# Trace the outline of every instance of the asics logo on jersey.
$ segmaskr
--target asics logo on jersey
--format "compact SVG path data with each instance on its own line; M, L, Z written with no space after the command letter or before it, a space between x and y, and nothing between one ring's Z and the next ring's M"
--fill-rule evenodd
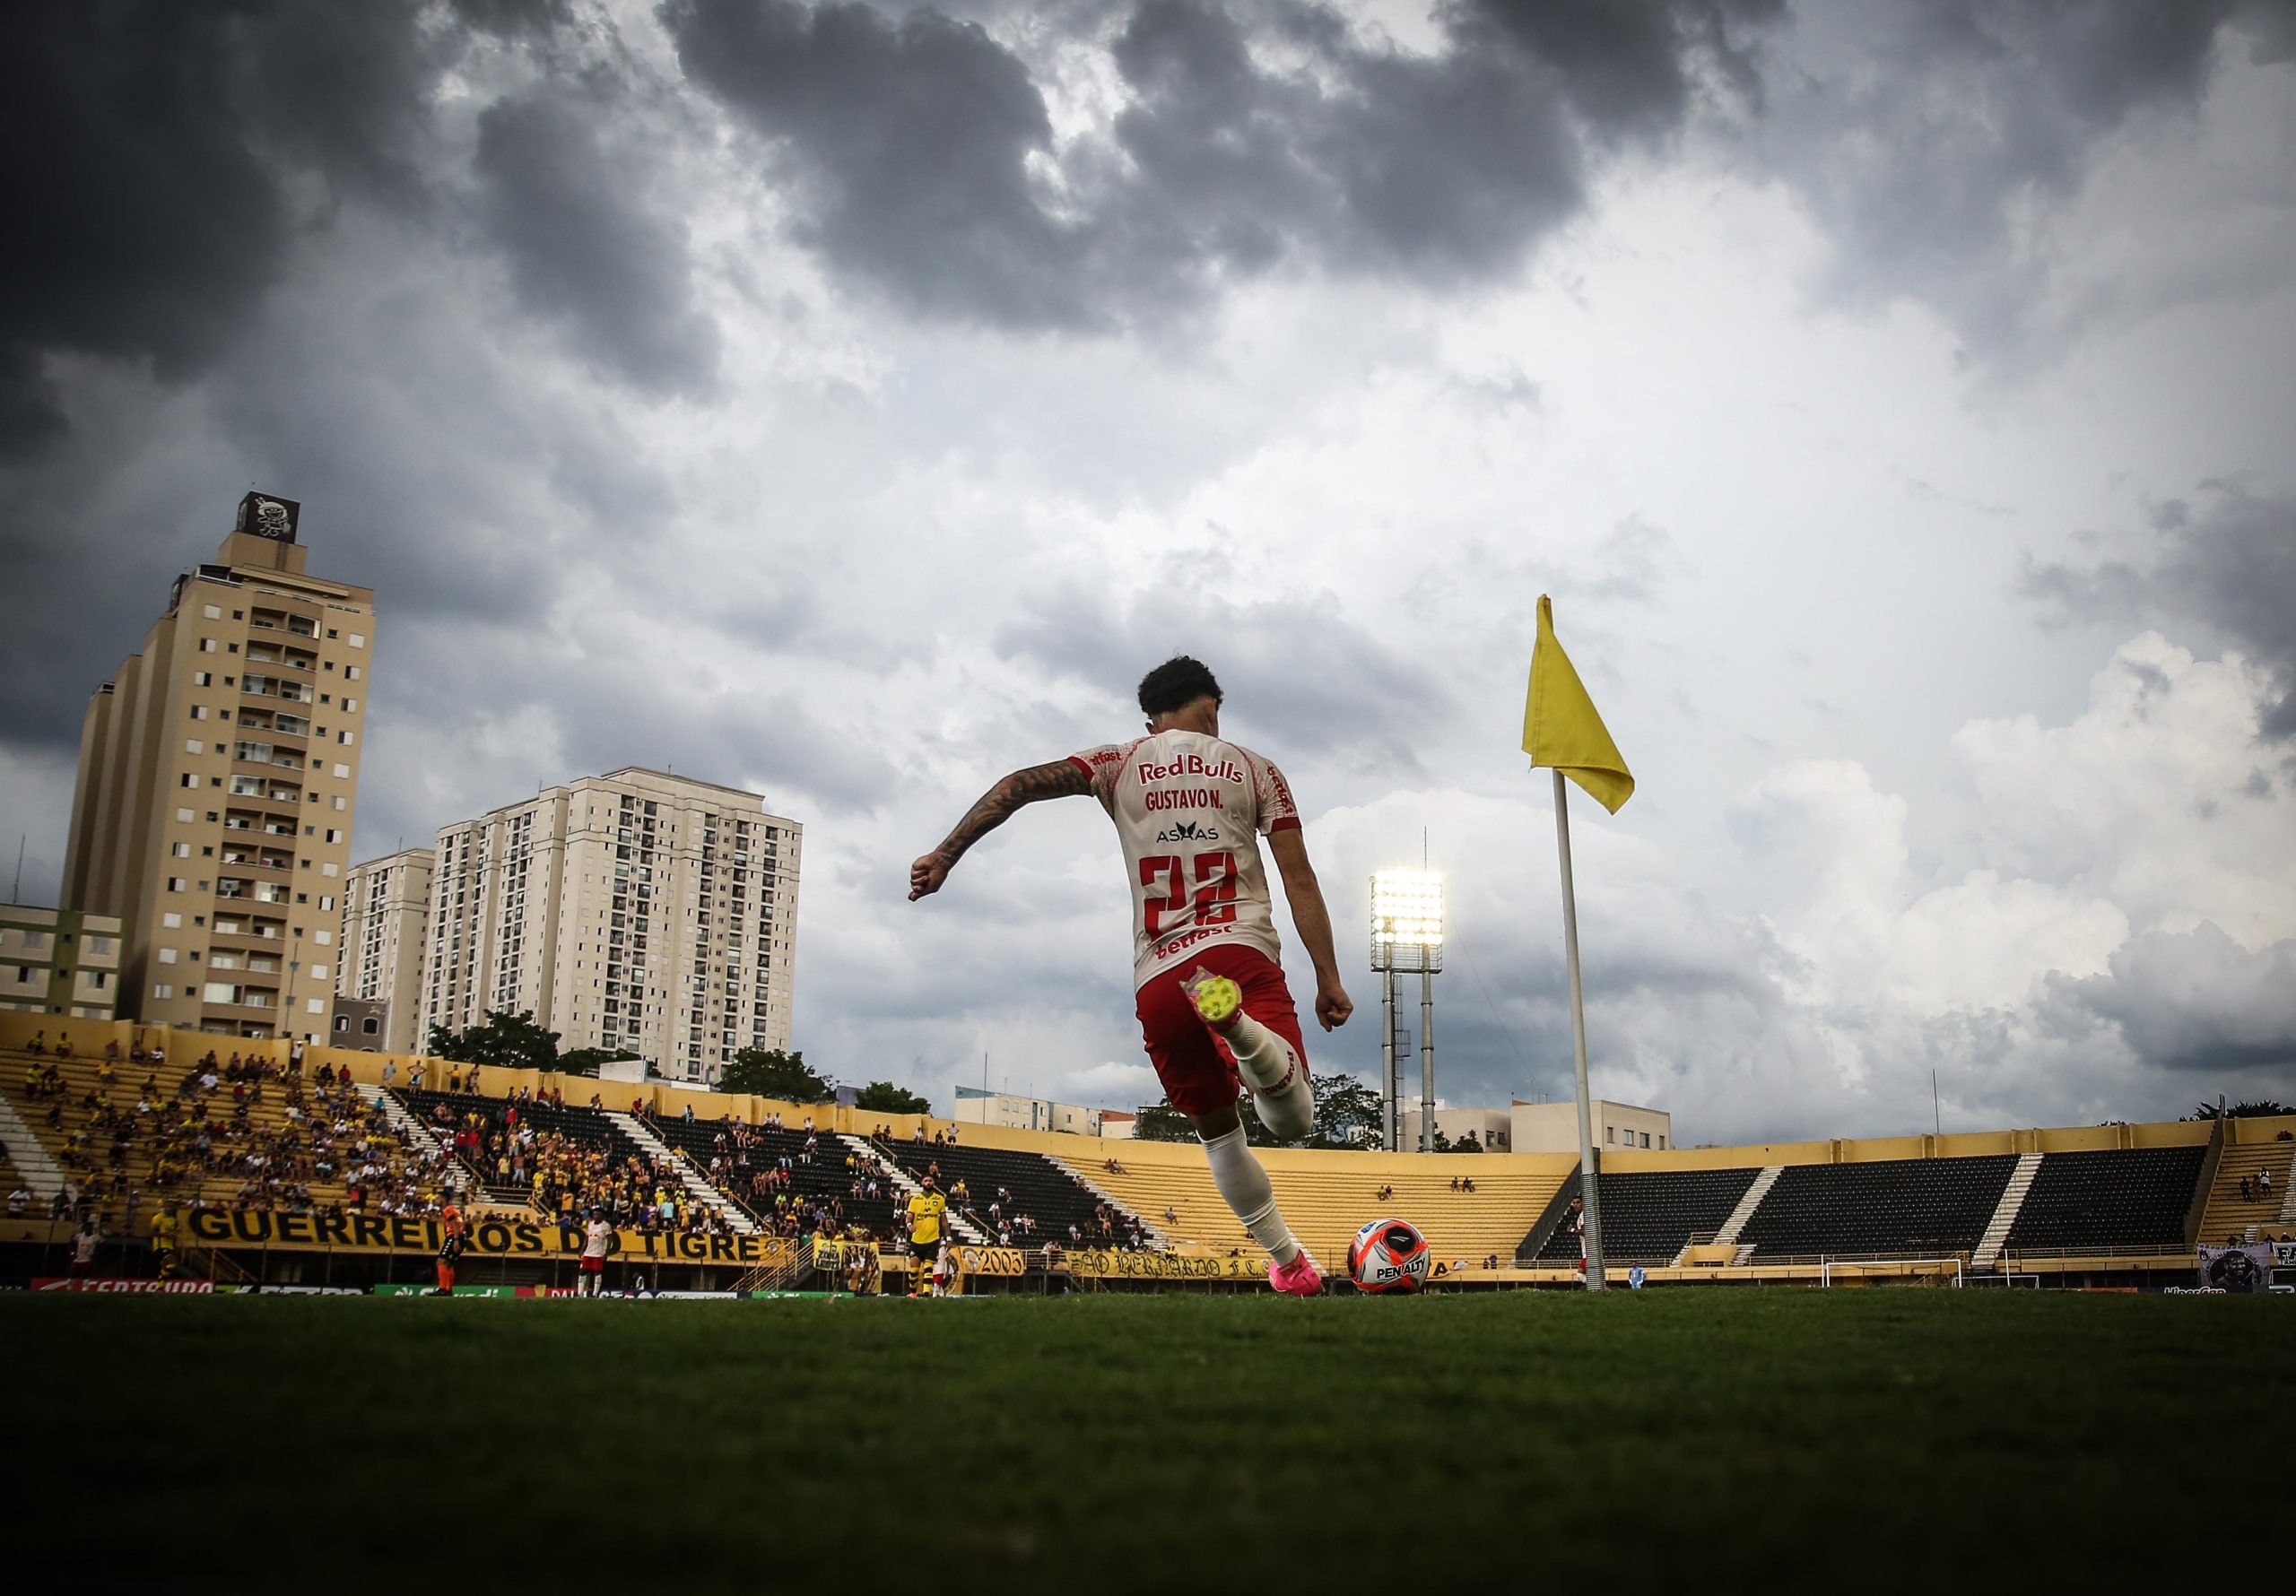
M1135 768L1138 779L1144 784L1171 778L1192 776L1212 780L1241 783L1246 780L1245 772L1235 761L1223 759L1214 762L1195 754L1184 754L1164 765L1144 760Z
M1221 835L1215 826L1191 821L1183 821L1157 835L1156 840L1161 843L1182 842L1217 842Z

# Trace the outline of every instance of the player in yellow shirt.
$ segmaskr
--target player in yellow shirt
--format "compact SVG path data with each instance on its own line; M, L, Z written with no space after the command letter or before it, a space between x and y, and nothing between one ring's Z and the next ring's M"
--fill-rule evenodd
M163 1207L151 1223L151 1242L157 1259L159 1279L172 1279L176 1269L175 1256L179 1223L172 1204Z
M910 1217L909 1252L910 1263L909 1296L916 1298L926 1285L932 1262L940 1248L947 1205L945 1198L936 1190L935 1178L929 1175L923 1177L920 1190L909 1197L907 1209Z

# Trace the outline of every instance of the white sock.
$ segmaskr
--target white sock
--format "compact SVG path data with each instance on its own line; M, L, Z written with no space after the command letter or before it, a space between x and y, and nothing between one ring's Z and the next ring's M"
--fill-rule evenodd
M1285 1039L1246 1013L1239 1012L1222 1034L1234 1057L1263 1124L1280 1140L1293 1141L1307 1137L1314 1129L1314 1103L1306 1064Z
M1299 1254L1300 1246L1279 1211L1266 1174L1248 1144L1241 1125L1224 1134L1203 1141L1216 1188L1255 1239L1281 1265L1289 1265Z

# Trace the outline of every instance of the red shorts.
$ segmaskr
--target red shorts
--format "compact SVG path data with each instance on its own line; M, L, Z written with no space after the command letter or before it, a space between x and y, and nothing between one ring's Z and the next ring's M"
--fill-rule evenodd
M602 1273L604 1259L601 1257L584 1255L579 1259L579 1268L582 1272L590 1273Z
M1307 1054L1297 1012L1280 966L1252 948L1232 942L1218 944L1184 960L1185 967L1162 972L1137 989L1136 1010L1144 1035L1144 1045L1171 1105L1184 1114L1200 1117L1233 1106L1243 1088L1234 1062L1225 1044L1200 1019L1181 984L1200 967L1236 981L1241 989L1243 1011L1292 1045L1305 1068Z

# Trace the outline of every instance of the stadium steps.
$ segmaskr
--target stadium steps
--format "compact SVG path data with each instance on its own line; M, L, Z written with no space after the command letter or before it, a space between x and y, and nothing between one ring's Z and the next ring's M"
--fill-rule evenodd
M1098 1200L1121 1211L1131 1212L1116 1195L1099 1184L1082 1168L1069 1164L1066 1170ZM1152 1251L1169 1252L1175 1250L1172 1239L1147 1214L1133 1214L1150 1242Z
M836 1138L863 1158L877 1160L888 1172L894 1185L903 1195L903 1201L896 1205L897 1210L904 1206L906 1197L920 1192L922 1187L895 1159L885 1156L885 1151L856 1134L839 1132ZM974 1223L952 1207L946 1210L945 1218L950 1228L962 1240L976 1245L987 1245L987 1237Z
M1712 1245L1736 1245L1741 1233L1783 1173L1783 1166L1772 1165L1762 1169L1722 1226L1712 1236ZM1744 1262L1751 1248L1741 1248L1735 1262Z
M621 1111L606 1110L604 1117L638 1147L674 1168L689 1196L721 1214L736 1235L755 1235L760 1227L750 1213L713 1187L696 1171L690 1158L672 1149L638 1117Z
M0 1146L4 1146L9 1159L30 1191L43 1204L50 1203L65 1184L65 1172L7 1097L0 1095Z
M2294 1222L2290 1212L2296 1203L2296 1143L2266 1140L2253 1142L2233 1142L2223 1147L2200 1227L2199 1240L2209 1244L2220 1243L2229 1236L2246 1236ZM2243 1201L2239 1193L2240 1181L2268 1172L2273 1187L2267 1199Z
M2037 1152L2021 1154L1995 1212L1970 1261L1970 1268L1978 1270L1992 1269L1997 1262L2040 1167L2043 1156Z
M466 1166L452 1156L451 1149L440 1141L393 1095L380 1086L361 1084L353 1088L362 1100L381 1106L394 1132L399 1135L411 1150L446 1158L459 1191L465 1194L478 1189Z

